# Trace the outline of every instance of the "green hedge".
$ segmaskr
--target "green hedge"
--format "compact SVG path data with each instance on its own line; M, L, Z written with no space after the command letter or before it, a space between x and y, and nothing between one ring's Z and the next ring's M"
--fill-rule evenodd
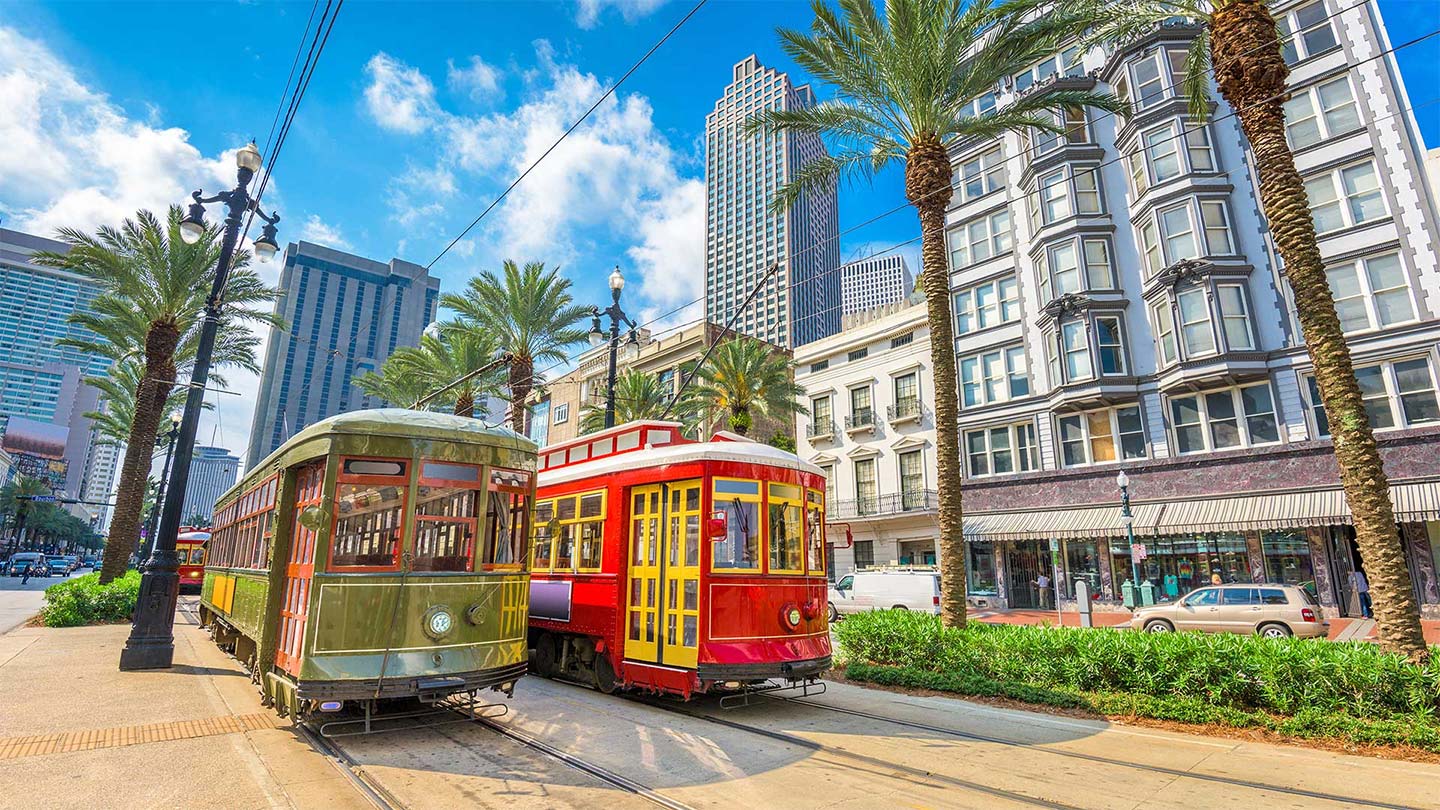
M855 615L838 624L836 634L854 678L910 686L979 695L997 695L1034 703L1085 708L1104 714L1127 714L1183 721L1266 727L1295 736L1340 736L1362 741L1401 740L1432 749L1440 748L1440 647L1430 665L1421 668L1370 644L1263 638L1248 635L1183 633L1153 634L1072 628L971 624L962 630L942 628L937 617L912 612L874 611Z
M45 592L45 605L41 612L42 623L50 627L67 627L128 621L137 603L140 586L140 575L138 571L131 571L106 585L100 585L98 572L70 579L47 588Z

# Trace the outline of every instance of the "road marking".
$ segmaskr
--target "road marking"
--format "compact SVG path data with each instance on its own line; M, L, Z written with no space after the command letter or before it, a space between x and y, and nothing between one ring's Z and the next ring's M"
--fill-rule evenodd
M191 720L21 737L0 738L0 761L84 750L93 750L246 732L285 726L290 723L270 711L242 715L230 715Z

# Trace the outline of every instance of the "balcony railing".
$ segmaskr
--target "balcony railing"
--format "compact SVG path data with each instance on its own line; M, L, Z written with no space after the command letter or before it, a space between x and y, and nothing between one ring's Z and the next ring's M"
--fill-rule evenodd
M914 512L933 511L938 509L938 493L934 490L917 490L911 492L883 494L868 498L834 501L827 515L827 519L860 518L893 515Z
M887 411L888 421L893 424L919 420L922 414L922 407L918 397L906 397L898 400L895 405L888 406Z
M858 410L850 415L846 416L844 422L846 431L851 432L861 430L873 430L875 426L875 415L873 409L866 409Z
M833 420L825 419L812 421L806 428L806 439L811 440L829 438L833 437L835 433L835 425Z

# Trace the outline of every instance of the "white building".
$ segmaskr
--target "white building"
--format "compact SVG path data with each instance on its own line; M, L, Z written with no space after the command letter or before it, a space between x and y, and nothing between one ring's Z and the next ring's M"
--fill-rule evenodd
M192 517L203 516L205 520L195 522L206 523L213 517L214 505L225 492L236 484L239 468L239 458L223 447L196 446L192 457L189 476L181 512L181 521L187 523L192 522Z
M913 291L915 284L914 278L903 256L899 255L887 255L870 257L847 263L841 267L842 287L842 314L847 315L902 301Z
M839 576L857 568L894 563L934 564L936 547L935 434L932 404L934 399L925 304L905 301L844 317L841 333L795 349L796 382L805 389L810 418L802 417L796 454L826 470L828 541L833 544L832 571ZM854 546L847 546L846 528Z
M786 215L772 213L768 207L778 188L788 182L800 167L826 154L819 136L788 133L771 135L745 134L746 122L763 109L798 109L816 104L810 85L793 86L787 74L762 66L753 54L734 66L732 80L706 119L706 320L724 325L774 265L780 266L777 274L735 320L734 329L789 349L836 332L840 316L839 247L836 187L804 194Z

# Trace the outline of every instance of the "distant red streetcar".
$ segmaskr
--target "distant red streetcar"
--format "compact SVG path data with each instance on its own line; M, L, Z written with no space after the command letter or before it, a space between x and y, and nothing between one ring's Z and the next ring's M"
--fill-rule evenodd
M179 587L181 591L199 593L203 582L208 543L211 536L209 528L181 527L176 540L176 552L178 565Z
M676 422L634 422L543 449L540 454L531 580L530 633L534 674L588 681L607 693L623 687L690 697L697 693L805 685L831 665L823 520L825 480L820 469L784 451L723 433L705 442L684 439Z

